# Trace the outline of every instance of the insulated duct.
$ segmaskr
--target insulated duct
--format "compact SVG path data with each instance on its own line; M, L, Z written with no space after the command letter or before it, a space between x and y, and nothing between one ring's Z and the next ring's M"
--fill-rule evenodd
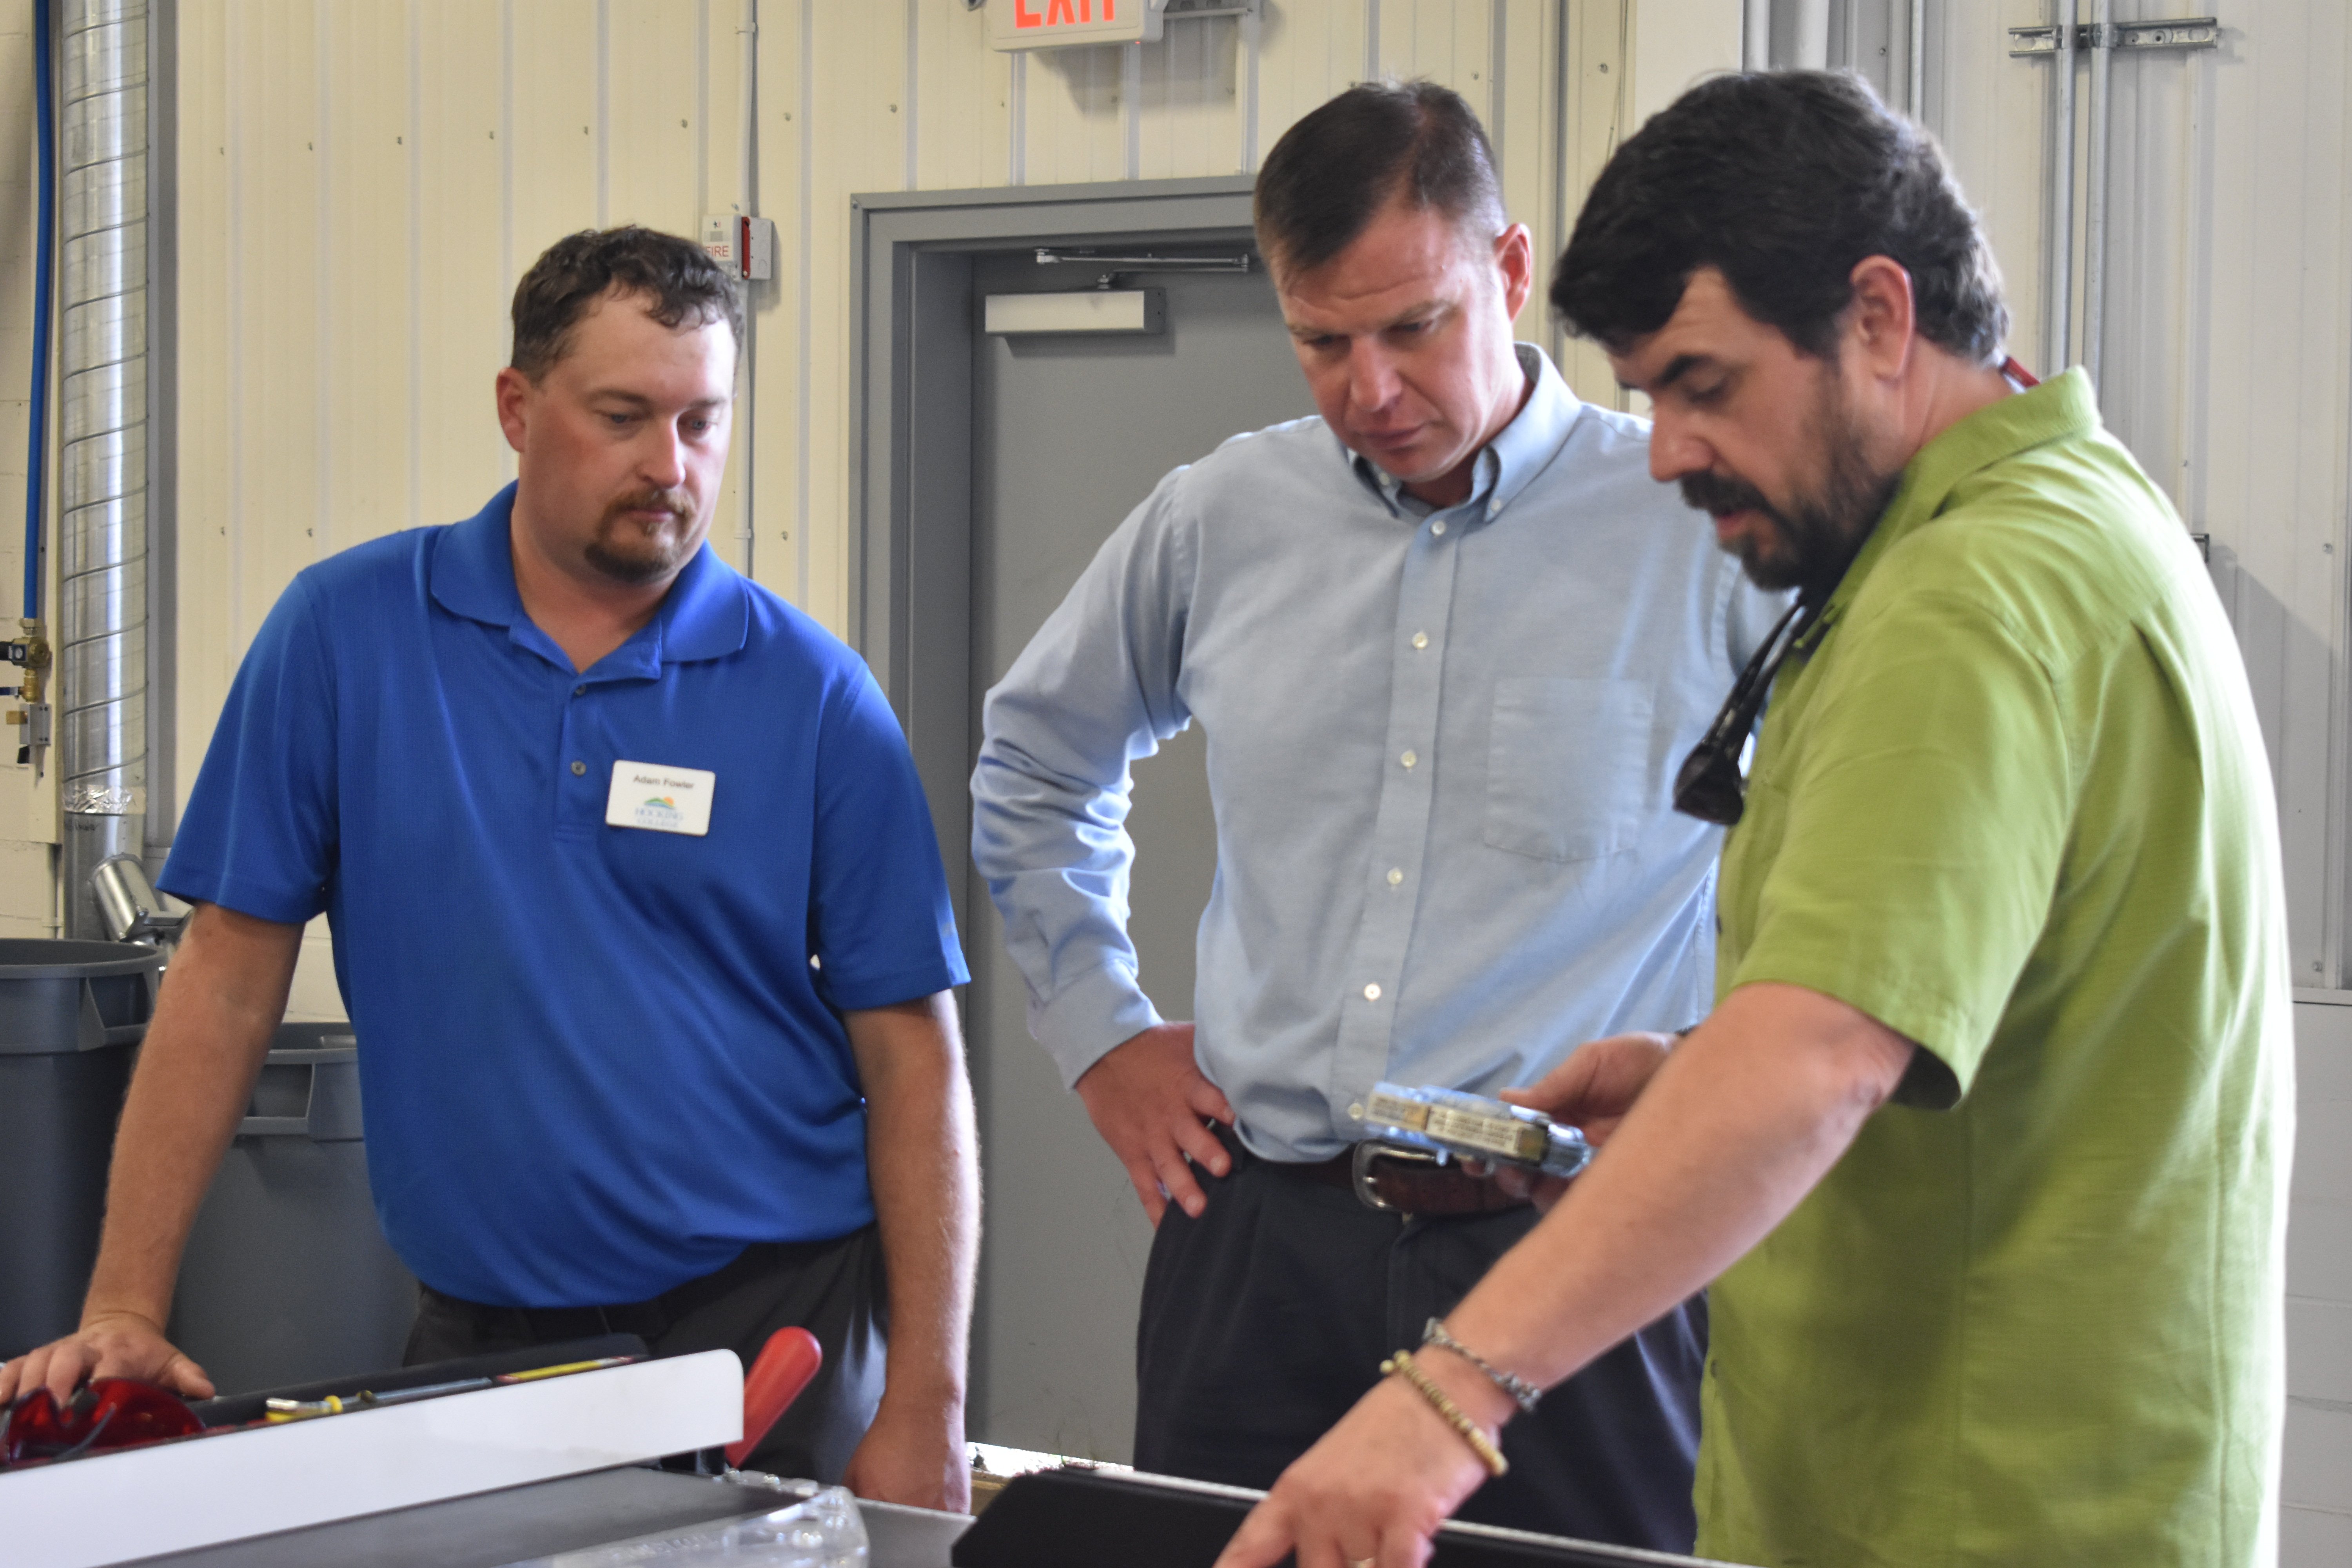
M66 936L102 939L106 936L92 893L90 875L109 857L142 850L147 782L148 0L60 0L59 12L59 478L57 733L64 828L62 856Z

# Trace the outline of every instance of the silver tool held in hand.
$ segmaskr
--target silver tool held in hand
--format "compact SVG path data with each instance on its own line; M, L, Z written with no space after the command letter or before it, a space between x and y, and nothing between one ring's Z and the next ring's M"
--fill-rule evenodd
M1467 1092L1433 1088L1412 1089L1382 1081L1366 1097L1361 1119L1370 1141L1439 1158L1469 1158L1518 1166L1559 1178L1574 1177L1589 1163L1594 1151L1578 1128L1556 1122L1539 1111Z

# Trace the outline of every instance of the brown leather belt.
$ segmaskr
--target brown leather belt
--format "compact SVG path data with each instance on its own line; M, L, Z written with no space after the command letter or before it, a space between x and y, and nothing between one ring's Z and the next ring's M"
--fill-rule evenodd
M1329 1161L1309 1163L1265 1162L1272 1168L1319 1184L1351 1191L1369 1206L1398 1211L1410 1215L1456 1216L1499 1212L1523 1206L1528 1200L1512 1196L1490 1180L1471 1176L1452 1162L1443 1165L1370 1144L1357 1144Z

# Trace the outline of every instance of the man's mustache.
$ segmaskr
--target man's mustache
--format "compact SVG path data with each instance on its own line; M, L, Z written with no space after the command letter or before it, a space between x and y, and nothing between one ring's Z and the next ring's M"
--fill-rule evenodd
M1743 481L1706 471L1685 476L1678 483L1686 505L1712 515L1719 516L1740 510L1751 510L1769 516L1778 516L1760 490Z
M617 499L607 507L605 517L607 521L614 521L625 512L649 510L667 510L681 523L691 522L693 509L690 498L681 490L648 487Z

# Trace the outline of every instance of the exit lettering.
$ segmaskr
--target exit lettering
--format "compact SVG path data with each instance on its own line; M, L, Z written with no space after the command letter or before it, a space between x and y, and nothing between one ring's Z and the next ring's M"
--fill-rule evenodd
M1017 27L1027 28L1093 22L1093 0L1035 0L1045 7L1042 13L1031 10L1032 0L1014 0L1014 23ZM1115 21L1116 0L1102 0L1102 21Z
M1166 0L988 0L988 29L992 45L1002 51L1156 41L1161 37Z

